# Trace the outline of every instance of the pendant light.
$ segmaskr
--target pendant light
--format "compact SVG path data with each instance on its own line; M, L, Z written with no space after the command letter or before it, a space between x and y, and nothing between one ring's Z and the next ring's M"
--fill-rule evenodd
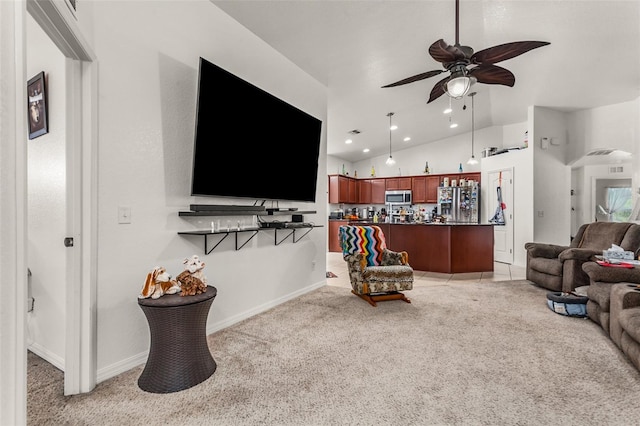
M478 160L475 159L474 152L474 100L474 96L478 93L474 92L472 92L467 95L472 98L471 99L472 105L472 109L471 114L472 118L471 143L471 156L467 162L468 165L473 165L478 164Z
M389 112L387 115L389 118L389 156L387 160L386 159L386 163L389 167L395 164L395 160L392 157L392 144L391 146L392 140L392 135L391 137L392 131L392 117L394 114L393 112Z

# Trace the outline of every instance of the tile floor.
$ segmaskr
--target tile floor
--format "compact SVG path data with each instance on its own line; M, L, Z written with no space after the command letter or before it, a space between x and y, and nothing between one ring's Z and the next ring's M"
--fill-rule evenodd
M442 285L448 282L467 282L471 283L525 279L525 268L507 264L494 262L494 272L448 274L419 271L415 271L414 276L414 286ZM327 272L333 272L338 277L327 279L327 285L351 288L348 276L346 264L342 257L342 254L337 252L327 252Z

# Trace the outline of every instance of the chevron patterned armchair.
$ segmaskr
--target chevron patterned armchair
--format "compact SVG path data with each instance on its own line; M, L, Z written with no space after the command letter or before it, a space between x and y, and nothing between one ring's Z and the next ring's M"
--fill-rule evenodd
M352 289L352 293L365 300L375 307L376 302L390 300L402 300L410 304L410 300L401 292L413 289L413 270L409 264L407 252L395 252L386 248L385 236L380 227L376 226L354 226L350 225L339 227L339 236L344 259L347 263Z

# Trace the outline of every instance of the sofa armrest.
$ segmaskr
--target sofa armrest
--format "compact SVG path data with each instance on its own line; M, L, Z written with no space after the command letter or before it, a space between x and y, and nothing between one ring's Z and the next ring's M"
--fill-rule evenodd
M560 254L560 253L569 248L568 246L563 246L551 244L537 243L533 242L529 242L525 244L525 248L530 256L536 258L534 257L553 258L557 258Z
M560 253L559 258L563 262L570 259L586 261L590 260L592 256L603 253L601 250L597 250L581 248L570 248L565 250Z
M610 283L627 282L640 284L640 267L635 267L631 269L602 266L594 262L587 262L582 265L583 271L588 275L591 281L596 282L606 282Z
M381 266L400 265L408 265L408 253L405 251L396 252L385 248L383 251Z

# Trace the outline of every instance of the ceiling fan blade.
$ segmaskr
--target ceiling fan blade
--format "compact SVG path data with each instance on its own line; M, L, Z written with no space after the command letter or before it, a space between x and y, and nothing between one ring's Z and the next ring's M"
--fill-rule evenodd
M478 82L486 84L498 84L513 87L515 83L515 77L512 72L496 65L489 64L487 65L482 65L472 68L469 72L470 75L475 78Z
M429 99L426 104L430 103L444 94L445 92L444 83L451 77L446 77L434 85L431 91Z
M518 56L536 48L542 47L550 44L549 42L535 41L522 41L520 42L513 42L499 45L478 51L471 56L470 60L472 64L492 64L506 60Z
M445 71L441 70L433 70L431 71L425 72L414 76L403 79L394 83L389 84L381 87L384 88L393 87L414 82L417 81L432 77L441 73Z
M435 60L442 63L447 63L454 62L467 59L466 58L464 51L455 46L449 45L442 39L440 39L433 43L429 48L429 53L432 57Z

